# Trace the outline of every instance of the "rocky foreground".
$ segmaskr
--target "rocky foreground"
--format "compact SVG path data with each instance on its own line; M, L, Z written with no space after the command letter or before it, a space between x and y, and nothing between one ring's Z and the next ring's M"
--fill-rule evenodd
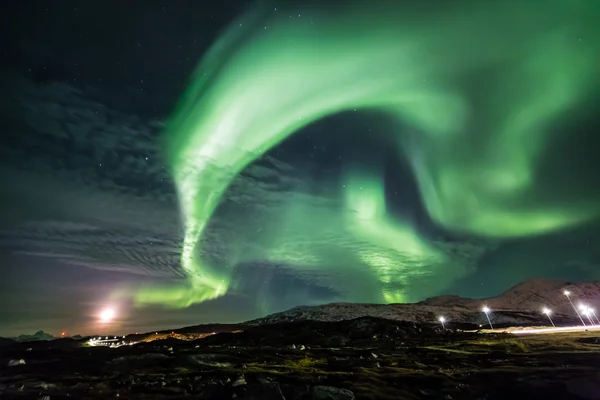
M335 322L305 321L253 327L237 333L220 333L197 340L178 340L176 336L160 340L140 341L117 348L90 347L86 341L64 340L28 343L6 343L0 350L0 398L5 399L192 399L230 399L299 400L320 399L339 400L362 399L495 399L515 398L540 399L600 399L600 335L594 332L521 337L500 333L484 333L442 329L438 326L371 318L361 318L349 321Z

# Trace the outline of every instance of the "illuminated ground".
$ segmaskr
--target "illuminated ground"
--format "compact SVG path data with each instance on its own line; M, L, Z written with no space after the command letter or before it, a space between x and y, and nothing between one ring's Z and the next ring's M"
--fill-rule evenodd
M217 399L231 398L235 394L237 399L314 399L323 389L337 392L335 399L498 399L511 398L578 399L593 398L600 390L597 376L600 365L600 333L596 331L517 336L510 333L454 332L441 330L437 325L425 325L369 318L331 323L308 321L253 327L242 332L217 334L193 341L177 340L179 333L150 334L165 339L139 342L135 345L116 348L93 347L67 340L2 347L0 374L0 397L9 399L48 396L53 399L61 397L99 399L119 397L126 399L190 398ZM5 366L11 360L25 359L25 365Z

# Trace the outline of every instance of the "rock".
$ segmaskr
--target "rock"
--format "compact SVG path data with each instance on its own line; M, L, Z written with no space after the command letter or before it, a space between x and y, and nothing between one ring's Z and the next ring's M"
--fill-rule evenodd
M52 389L54 389L53 390L57 388L57 385L52 383L40 382L36 384L33 387L45 390Z
M13 359L8 362L8 366L10 367L11 366L25 365L26 363L24 359Z
M227 368L232 366L233 364L226 362L220 362L214 361L217 355L209 354L195 354L187 357L188 360L194 364L214 367L221 368Z
M244 376L242 375L233 382L232 385L234 387L246 385L247 383Z
M354 393L347 389L338 388L329 386L316 386L312 388L313 400L354 400L355 398Z

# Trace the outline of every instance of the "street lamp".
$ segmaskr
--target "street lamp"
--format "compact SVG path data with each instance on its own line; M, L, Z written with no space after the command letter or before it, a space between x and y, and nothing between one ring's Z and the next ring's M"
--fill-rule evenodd
M440 315L439 319L438 319L441 324L443 329L445 329L445 321L446 321L445 317L441 316Z
M589 308L590 311L593 316L598 324L600 325L600 321L597 316L596 317L595 310L593 308Z
M486 316L490 326L493 331L494 329L494 328L491 322L489 315L490 309L486 306L484 306L482 310L485 314Z
M594 325L594 321L592 320L591 315L590 309L588 306L581 304L579 306L582 314L587 317L591 325Z
M586 325L581 315L573 303L570 298L570 293L568 290L564 290L563 293L567 298L572 306L577 315L582 323L583 326L587 326Z
M553 321L550 316L551 312L551 310L546 307L544 307L542 311L548 318L550 321L553 327L556 327Z

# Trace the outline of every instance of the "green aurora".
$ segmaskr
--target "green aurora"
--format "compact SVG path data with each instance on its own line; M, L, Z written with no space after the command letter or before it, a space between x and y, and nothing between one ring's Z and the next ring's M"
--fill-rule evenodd
M421 2L358 2L331 10L307 7L291 10L256 7L231 25L205 55L169 123L165 136L167 155L178 192L185 231L181 262L189 281L185 286L141 288L135 295L136 303L183 307L222 296L231 289L232 264L266 257L250 248L234 253L226 266L202 257L201 239L225 191L242 170L302 127L331 115L356 109L382 111L411 129L411 134L390 133L400 155L408 159L429 217L446 230L483 238L504 239L544 234L582 224L599 215L599 201L595 198L566 202L549 197L538 177L536 168L555 131L555 121L585 107L587 98L599 82L600 2L593 0L465 1ZM456 278L464 274L435 243L420 234L410 222L399 220L386 210L382 173L349 167L337 214L293 200L272 229L261 240L268 243L267 259L288 263L307 275L327 270L338 284L348 287L349 299L388 302L411 300L414 296L404 288L417 285L424 276L435 276L442 268L456 270L443 274ZM326 244L332 234L361 245L329 249ZM301 264L293 255L297 251L305 255ZM355 273L353 265L359 265L364 273Z

